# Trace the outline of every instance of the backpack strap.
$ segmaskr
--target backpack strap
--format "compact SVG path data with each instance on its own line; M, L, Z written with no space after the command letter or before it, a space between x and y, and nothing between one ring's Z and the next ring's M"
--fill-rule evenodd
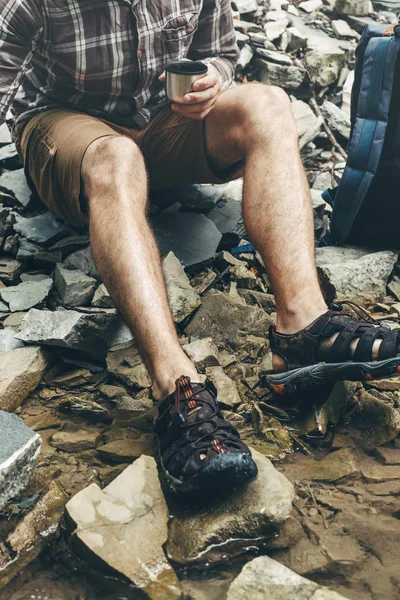
M383 36L370 38L365 51L360 92L358 100L357 114L353 132L348 149L348 161L341 181L337 189L331 221L331 231L333 239L338 243L345 243L363 201L366 196L379 165L385 138L393 89L395 84L394 76L397 59L400 47L400 38L396 36Z

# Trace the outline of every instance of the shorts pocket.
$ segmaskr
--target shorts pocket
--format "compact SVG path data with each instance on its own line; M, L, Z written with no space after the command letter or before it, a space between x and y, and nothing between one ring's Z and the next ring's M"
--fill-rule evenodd
M186 12L167 21L161 30L161 34L164 62L164 66L168 61L180 60L187 57L189 49L198 26L199 13L191 12Z
M58 208L55 195L56 160L58 147L54 140L38 127L37 127L32 136L28 150L28 169L30 178L42 202L58 217L63 218L63 216Z

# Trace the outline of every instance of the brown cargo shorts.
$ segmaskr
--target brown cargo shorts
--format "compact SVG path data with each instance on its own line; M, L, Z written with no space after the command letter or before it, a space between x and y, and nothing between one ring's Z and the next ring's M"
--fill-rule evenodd
M211 167L206 148L203 122L186 118L174 112L167 106L156 117L141 130L122 127L111 122L69 109L55 109L38 114L25 124L18 127L16 131L17 138L16 145L24 165L28 181L45 205L56 215L68 223L79 225L87 223L88 217L82 197L81 166L86 151L92 142L104 136L121 135L130 138L139 146L145 159L151 190L158 190L196 183L221 183L233 178L233 172L237 172L237 167L218 174Z

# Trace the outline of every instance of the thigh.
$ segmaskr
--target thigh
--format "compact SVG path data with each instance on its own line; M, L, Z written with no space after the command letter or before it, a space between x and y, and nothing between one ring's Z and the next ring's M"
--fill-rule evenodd
M119 134L116 130L107 123L85 114L67 110L50 110L35 117L24 126L22 130L17 130L18 143L29 183L37 192L41 200L54 214L68 223L79 225L87 222L87 216L81 205L81 165L86 150L93 141L101 137Z
M205 135L205 122L186 118L166 107L142 131L137 133L134 137L143 154L148 172L151 190L157 190L198 183L222 183L240 176L238 172L238 165L226 165L224 169L216 168L208 153Z

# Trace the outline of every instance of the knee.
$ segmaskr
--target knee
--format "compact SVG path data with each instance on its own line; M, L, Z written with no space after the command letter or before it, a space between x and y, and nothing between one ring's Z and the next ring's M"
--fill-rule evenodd
M86 191L98 189L105 190L126 185L133 177L137 186L142 180L146 185L146 173L144 161L141 151L133 141L126 137L117 135L104 137L97 140L90 145L85 155L82 167L82 176Z
M278 87L255 83L242 86L241 91L241 97L238 108L238 113L242 127L248 136L255 136L276 135L283 132L288 136L296 131L292 112L290 99L284 90Z

